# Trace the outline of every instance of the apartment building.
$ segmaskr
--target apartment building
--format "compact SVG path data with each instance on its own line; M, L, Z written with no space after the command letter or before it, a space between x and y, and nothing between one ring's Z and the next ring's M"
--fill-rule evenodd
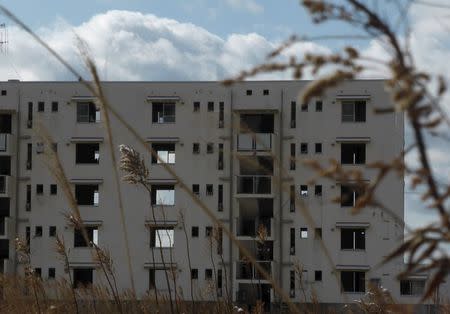
M161 157L155 159L115 117L111 118L114 148L124 143L142 153L150 172L151 194L142 188L121 182L133 274L139 297L155 288L160 294L168 291L164 268L176 269L177 289L190 300L191 278L195 292L203 300L214 300L229 296L238 304L251 304L260 297L268 308L279 301L270 284L228 239L161 164L166 163L193 192L237 238L294 302L302 302L314 292L322 303L342 303L360 298L372 283L384 286L401 303L415 303L426 285L427 276L419 276L399 282L395 275L404 267L402 258L378 267L380 260L403 241L403 227L387 213L377 207L366 207L356 216L350 210L361 192L353 182L338 182L320 178L311 184L315 173L301 161L312 158L327 166L330 158L337 160L344 168L361 170L365 181L371 182L377 172L364 166L376 160L391 160L401 152L404 142L402 113L375 115L372 109L389 107L391 103L381 80L357 80L346 82L307 104L298 104L298 96L308 81L264 81L244 82L227 88L216 82L104 82L104 89L114 108ZM130 288L123 233L118 204L112 161L103 118L94 98L79 82L30 82L8 81L0 84L0 271L11 274L23 272L15 253L13 239L18 236L26 239L30 247L32 266L44 281L67 276L54 248L56 234L64 238L69 250L70 269L76 285L105 282L102 273L92 258L92 248L79 231L70 226L62 213L70 211L64 194L48 167L45 149L56 150L74 193L91 241L111 252L120 289ZM375 195L399 217L404 218L404 180L390 173ZM46 147L33 127L38 124L44 125L54 139L53 147ZM301 203L309 209L309 220L301 209Z

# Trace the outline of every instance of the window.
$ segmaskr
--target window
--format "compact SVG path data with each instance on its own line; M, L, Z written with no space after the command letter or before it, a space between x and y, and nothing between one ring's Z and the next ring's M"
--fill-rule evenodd
M200 196L200 191L199 184L193 184L192 186L192 190L194 194L198 196L199 194Z
M99 162L99 143L76 143L76 163L79 164L98 164Z
M365 122L366 120L366 101L343 101L342 104L342 122Z
M48 268L48 279L54 279L55 277L55 272L56 274L55 268Z
M322 112L323 102L321 101L316 101L315 106L316 104L316 112Z
M26 168L27 170L31 170L32 168L32 145L33 144L29 143L27 145L27 155Z
M222 274L222 269L219 269L217 272L217 294L220 298L222 295L222 281L223 283Z
M89 247L93 245L93 244L98 245L98 226L85 226L84 228L86 232L88 240L88 242L86 242L86 240L81 229L74 229L74 247Z
M306 112L308 111L308 104L302 104L301 107L301 111Z
M174 228L175 227L172 226L168 227L151 227L150 230L150 247L153 248L173 248L174 244Z
M213 185L211 184L207 184L206 187L206 195L211 196L213 195Z
M31 185L27 185L26 188L26 211L31 211Z
M290 293L290 298L294 298L295 296L295 270L290 270L290 290L289 295Z
M341 285L344 292L354 292L361 293L365 292L365 272L359 271L341 271Z
M152 164L158 164L162 163L171 164L175 164L176 158L175 147L175 143L152 143L152 148L156 154L157 154L158 158L157 157L152 155Z
M194 102L193 105L193 111L195 112L199 112L200 110L200 102Z
M175 190L173 185L153 185L151 190L152 194L152 205L166 205L171 206L175 205Z
M30 242L31 234L31 230L30 226L26 226L26 242L28 249L28 253L30 250Z
M212 232L213 230L211 226L207 226L205 229L205 235L206 237L210 237L212 236Z
M56 226L49 226L49 237L55 237L56 235Z
M45 103L43 102L38 102L38 112L44 112L45 108Z
M198 279L198 269L191 269L191 279Z
M315 281L322 281L322 271L318 270L316 270L315 273Z
M363 143L342 143L341 146L341 163L344 164L365 164L365 154L366 156L365 148L365 144Z
M219 102L219 128L223 128L224 126L224 102Z
M44 143L41 142L37 142L36 145L36 153L39 154L44 152Z
M364 191L362 187L356 185L346 184L342 184L341 187L341 207L354 207L359 197L363 195Z
M42 237L42 226L35 226L35 237Z
M246 90L246 95L248 96L252 95L252 90Z
M295 255L295 228L290 228L290 255Z
M224 147L223 143L219 143L219 147L218 164L218 170L223 170L224 168Z
M74 268L73 271L73 282L74 288L80 288L87 287L93 284L93 269L91 268Z
M213 274L212 269L205 269L205 279L207 280L211 280L213 276Z
M424 293L425 285L426 284L425 280L417 279L411 280L413 279L408 279L410 280L400 280L400 294L403 295L416 296L420 296Z
M50 187L50 194L52 195L56 195L57 193L57 185L55 184L51 184Z
M78 103L77 104L77 122L82 123L92 123L99 122L100 120L100 111L93 102L80 102Z
M295 151L296 150L295 143L291 143L290 148L290 170L295 170L296 166L296 162Z
M58 112L58 102L55 101L51 103L51 111L54 112Z
M308 238L308 229L306 228L300 228L300 238L304 239Z
M214 102L208 102L208 106L207 109L208 107L208 112L213 112L214 110Z
M28 113L27 128L32 128L33 114L33 104L32 102L28 102Z
M78 205L97 206L99 205L99 186L94 184L76 184L75 187L75 195L77 202Z
M51 148L53 151L53 152L57 153L58 147L57 143L51 143Z
M269 90L268 89L264 89L263 91L263 95L269 95Z
M191 236L194 237L198 237L199 235L199 227L197 226L193 226L191 229Z
M217 227L217 235L216 239L217 245L217 253L218 255L222 255L223 251L223 230L220 226L218 229Z
M175 121L175 103L153 103L152 106L152 122L155 123L174 123Z
M214 151L214 144L212 143L207 143L207 154L212 154Z
M322 185L315 185L315 196L322 196Z
M1 90L1 96L6 96L7 95L7 91L5 90Z
M320 143L315 143L315 153L318 154L322 153L322 144Z
M199 154L200 152L200 144L198 143L193 143L193 154Z
M296 186L292 185L290 187L290 212L295 212L295 187Z
M365 250L365 229L342 228L341 231L341 250Z
M291 121L290 126L291 128L295 128L296 126L296 103L297 102L293 101L291 103Z
M218 210L219 212L223 211L223 185L221 184L219 185L218 186Z
M302 154L307 154L308 152L308 144L306 143L301 143L300 148L301 155Z
M40 268L35 268L34 270L34 274L36 277L37 278L42 278L42 269Z
M317 239L321 239L322 237L322 228L315 228L315 238Z
M36 187L36 194L38 195L42 195L43 193L43 184L37 184Z
M301 185L300 188L300 196L304 197L308 196L308 186L306 185Z

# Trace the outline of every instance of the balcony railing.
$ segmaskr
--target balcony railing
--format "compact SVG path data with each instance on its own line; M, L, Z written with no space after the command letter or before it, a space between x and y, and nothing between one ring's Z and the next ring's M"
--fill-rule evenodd
M265 280L264 276L257 269L252 263L248 262L238 261L236 267L236 279L239 280ZM267 274L267 275L271 276L272 274L272 261L257 261L256 263L264 269Z
M237 135L237 151L270 151L272 148L272 133L243 133Z
M265 238L266 237L271 237L273 228L273 218L258 218L252 219L236 218L236 233L237 237L253 237L264 236L263 234L260 234L260 232L265 232Z
M263 175L240 175L236 177L238 181L237 188L237 194L271 194L271 176Z

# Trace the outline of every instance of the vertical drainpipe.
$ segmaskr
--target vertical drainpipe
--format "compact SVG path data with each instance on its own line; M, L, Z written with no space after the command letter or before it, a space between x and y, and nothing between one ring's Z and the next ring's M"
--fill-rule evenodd
M16 114L16 150L15 155L16 169L15 192L15 209L14 226L15 224L13 238L11 239L11 232L12 231L8 230L10 234L9 235L10 242L9 244L11 248L11 240L14 241L16 237L18 232L18 228L19 210L18 206L19 184L19 179L20 175L19 171L20 155L20 131L21 127L20 122L20 113L21 95L20 82L16 84L18 84L18 92L17 90L18 100ZM13 274L17 273L16 272L16 250L14 250L14 254L11 255Z
M282 281L283 276L282 272L283 266L283 233L282 227L283 225L282 220L283 222L283 212L282 207L283 201L282 197L283 193L282 184L283 183L282 178L283 151L283 104L284 98L283 89L281 89L281 99L279 114L279 129L280 127L278 145L279 153L278 151L279 161L279 221L278 225L279 229L279 243L280 251L279 249L280 254L278 271L279 273L279 287L283 290L283 279Z
M229 166L229 175L230 179L229 190L229 228L231 233L234 233L233 214L234 191L233 178L233 166L234 166L233 162L234 150L233 152L234 147L233 132L234 125L233 102L233 97L232 88L230 88L230 143ZM229 285L228 289L231 294L231 300L233 301L234 292L233 267L233 249L231 240L229 238L229 272L228 270L229 276Z

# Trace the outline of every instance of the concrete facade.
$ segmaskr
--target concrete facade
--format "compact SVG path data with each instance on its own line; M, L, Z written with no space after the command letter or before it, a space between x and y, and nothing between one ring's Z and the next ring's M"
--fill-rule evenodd
M403 227L380 208L366 207L357 215L352 215L349 208L333 201L350 182L335 182L321 178L310 184L315 173L302 163L302 159L316 159L325 166L330 158L341 162L343 144L361 144L365 156L360 164L356 159L361 152L353 152L354 164L343 164L343 168L361 170L367 183L374 179L375 171L363 166L378 160L389 161L400 154L404 143L404 123L402 113L375 115L372 109L389 107L391 103L380 80L347 81L305 106L297 103L298 93L307 85L307 81L265 81L241 83L228 88L216 82L106 82L103 87L113 107L151 145L170 148L159 156L175 162L170 165L188 186L198 185L200 198L258 260L295 302L301 302L314 291L321 303L340 303L360 298L370 282L376 282L387 288L400 303L415 303L419 297L400 295L400 282L394 277L404 267L401 259L376 268L378 262L403 241ZM33 268L40 268L44 281L49 278L49 268L54 268L56 278L66 275L54 249L53 231L64 238L69 249L71 271L92 268L93 283L102 283L104 279L91 258L91 247L75 247L76 237L62 214L70 209L63 192L52 176L33 126L42 122L57 144L57 152L74 192L85 193L88 189L87 204L79 206L84 222L97 229L93 237L100 247L109 249L114 261L119 288L130 288L130 283L113 170L111 158L102 116L87 106L77 110L78 104L94 101L89 92L78 82L1 82L0 113L11 117L11 131L4 130L7 147L0 155L10 157L10 173L2 173L6 188L0 196L9 200L8 211L3 210L2 258L3 273L22 272L16 260L13 239L18 236L29 239ZM174 186L174 192L161 191L153 209L157 219L152 216L149 196L145 189L121 182L134 278L138 295L145 295L153 280L159 291L167 291L166 281L158 270L161 261L159 244L158 233L166 243L173 233L173 248L162 248L166 263L176 267L178 289L189 299L191 273L188 267L186 238L180 222L180 211L184 214L192 267L198 270L194 285L195 293L208 300L226 296L227 287L236 303L250 304L254 298L255 285L266 303L278 301L267 283L252 267L243 263L238 249L223 235L221 255L217 243L209 235L213 223L159 163L153 163L150 154L116 119L112 117L113 145L126 144L141 152L150 170L150 183L155 189ZM390 173L375 194L399 219L404 217L404 179ZM94 163L78 163L77 145L84 143L94 158ZM267 232L266 247L259 247L255 233L261 224ZM300 201L308 206L315 228L310 225L300 209ZM339 285L343 272L354 277L345 289ZM299 262L303 266L302 285L293 270ZM353 238L352 248L343 248L343 233ZM332 265L320 245L320 236L326 246ZM166 204L158 205L161 195L167 198ZM364 115L364 121L354 121L357 115ZM194 154L194 143L199 143L199 152ZM297 200L292 204L291 185ZM249 135L245 127L250 127L256 136ZM291 166L291 153L296 160ZM168 227L164 234L157 230ZM153 264L152 249L156 260Z

